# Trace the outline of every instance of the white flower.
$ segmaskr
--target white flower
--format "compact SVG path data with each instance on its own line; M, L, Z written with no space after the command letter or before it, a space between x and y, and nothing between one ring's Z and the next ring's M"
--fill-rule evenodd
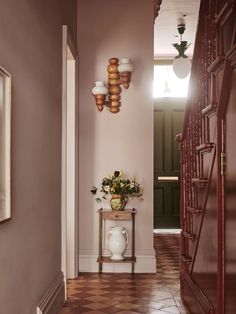
M105 187L104 185L104 190L107 192L109 192L110 188L107 184Z

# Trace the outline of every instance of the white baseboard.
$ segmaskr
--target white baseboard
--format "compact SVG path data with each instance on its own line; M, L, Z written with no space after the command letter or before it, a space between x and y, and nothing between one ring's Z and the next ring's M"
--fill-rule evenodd
M60 271L55 279L51 284L47 290L45 292L38 305L37 310L37 314L58 314L64 304L65 300L65 292L64 277L62 272Z
M136 258L135 269L134 268L135 273L156 273L156 260L154 252L154 250L145 250L145 255L140 255L137 253L143 253L144 250L140 251L141 252L137 252ZM89 254L88 253L87 249L86 252L87 254L80 254L83 252L80 252L79 259L79 272L98 272L98 265L97 261L98 255L93 253L94 254ZM127 273L131 272L131 264L129 263L116 263L118 264L112 263L104 263L103 266L103 272L123 273ZM150 253L147 256L146 253Z

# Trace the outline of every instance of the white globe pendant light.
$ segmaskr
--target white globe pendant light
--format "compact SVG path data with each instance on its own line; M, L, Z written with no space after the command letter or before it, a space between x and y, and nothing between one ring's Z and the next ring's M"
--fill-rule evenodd
M183 78L187 77L190 72L191 68L191 63L189 59L188 58L178 57L180 58L176 58L173 63L173 70L176 76L180 78L181 79L185 79Z
M185 56L185 52L189 46L188 42L182 40L182 34L184 33L185 29L185 24L179 24L177 27L178 31L180 35L180 44L176 43L172 45L177 49L177 50L179 54L175 58L174 62L173 63L173 70L176 76L181 79L187 77L190 72L191 68L191 63L186 54Z

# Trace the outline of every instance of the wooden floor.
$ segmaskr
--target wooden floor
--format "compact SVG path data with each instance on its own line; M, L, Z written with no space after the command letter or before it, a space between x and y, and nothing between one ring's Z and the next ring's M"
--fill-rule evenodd
M68 280L68 299L61 314L98 313L96 314L113 313L133 314L144 313L162 314L173 313L188 313L182 304L179 293L179 235L154 235L154 246L156 251L157 261L157 274L124 274L104 274L100 277L96 274L81 274L77 280Z

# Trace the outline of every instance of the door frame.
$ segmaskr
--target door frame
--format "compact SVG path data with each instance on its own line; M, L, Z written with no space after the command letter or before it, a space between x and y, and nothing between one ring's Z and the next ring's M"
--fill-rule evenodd
M66 280L68 276L67 269L68 265L67 258L67 60L68 62L67 53L68 46L72 54L75 61L75 157L75 201L74 212L72 213L74 217L73 236L73 242L72 244L74 260L70 261L70 268L73 269L73 276L69 276L74 278L78 276L78 90L77 86L78 78L78 56L76 46L73 42L72 38L69 32L67 25L63 25L62 28L62 130L61 163L61 269L64 275L65 288L66 286Z

